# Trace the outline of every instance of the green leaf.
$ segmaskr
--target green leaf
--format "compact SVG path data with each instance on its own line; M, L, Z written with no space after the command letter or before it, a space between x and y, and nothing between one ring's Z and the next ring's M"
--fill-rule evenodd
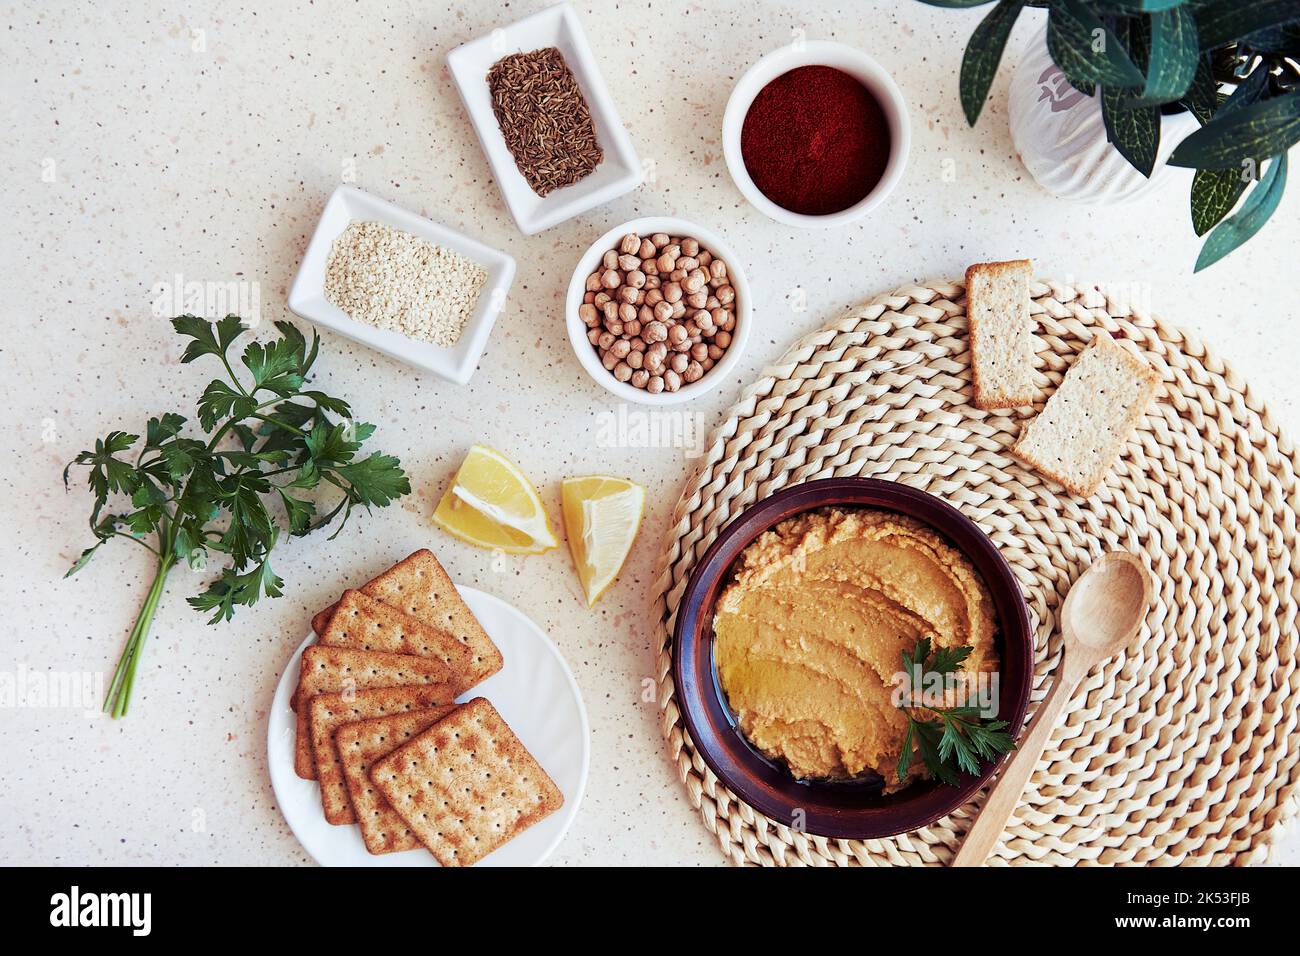
M941 647L936 650L926 666L926 671L942 674L954 673L961 668L973 650L970 646L963 645L954 647Z
M91 559L104 541L100 539L97 543L82 551L80 555L64 575L65 579L72 576L84 567Z
M1202 236L1221 221L1234 207L1249 183L1249 178L1240 171L1233 169L1206 169L1196 171L1192 183L1190 199L1192 221L1196 235Z
M1281 154L1273 159L1263 177L1250 193L1237 213L1217 226L1207 239L1198 257L1194 271L1198 272L1227 255L1258 232L1267 221L1278 206L1285 187L1287 171L1287 155Z
M224 356L229 346L245 329L241 319L233 315L229 315L214 324L203 318L188 314L173 318L172 325L180 335L191 337L194 341L190 342L181 358L181 363L188 363L204 355Z
M332 397L321 391L303 391L301 395L312 400L318 407L344 418L351 418L351 407L346 401Z
M1184 97L1180 102L1184 107L1190 111L1202 126L1210 122L1219 105L1218 84L1214 77L1209 57L1202 55L1198 61L1195 76Z
M152 418L148 421L146 429L146 448L157 448L165 441L176 436L187 420L182 416L174 413L168 413L158 418Z
M201 427L207 432L212 431L219 420L231 417L242 419L252 414L257 404L256 400L240 391L223 380L214 379L208 385L198 403L198 416Z
M1239 38L1263 29L1275 27L1300 20L1300 12L1294 0L1200 0L1194 5L1202 50L1209 50L1226 45Z
M1160 130L1160 110L1158 106L1125 107L1122 102L1125 94L1121 91L1104 86L1101 98L1103 119L1108 139L1133 167L1149 178L1152 172L1158 155Z
M259 474L252 472L241 472L219 483L220 493L218 503L230 514L230 521L220 540L223 548L229 552L236 567L241 567L264 550L269 550L269 543L274 537L273 524L260 496L269 492L271 488L270 482Z
M1177 100L1187 93L1195 77L1200 58L1197 42L1196 22L1189 8L1183 5L1150 13L1150 40L1146 71L1146 81L1140 96L1126 104L1132 106L1153 106Z
M1053 0L1050 8L1048 28L1048 46L1054 61L1072 82L1076 79L1086 84L1132 88L1142 86L1145 78L1134 64L1118 38L1082 0Z
M311 520L316 512L315 505L311 502L295 498L289 495L282 489L277 489L286 510L286 515L289 521L291 534L296 535L306 534L311 528Z
M387 506L392 500L410 493L410 484L396 457L379 453L374 453L363 460L337 467L333 470L349 483L352 496L357 504Z
M188 603L197 610L214 612L208 623L213 624L232 618L236 605L252 606L263 596L274 598L282 595L283 580L274 573L267 559L263 558L246 572L238 573L231 569L223 570L220 578L199 595L186 599Z
M1300 91L1257 102L1227 112L1221 111L1205 126L1191 134L1175 149L1169 160L1170 165L1206 169L1220 169L1240 166L1242 162L1256 157L1281 154L1300 139Z
M253 391L265 389L286 397L296 392L303 383L302 367L304 359L305 343L301 334L291 323L281 322L276 325L284 333L281 338L266 344L255 342L249 344L243 354L242 361L252 374L254 382Z
M897 777L900 782L905 779L911 764L914 749L913 736L913 719L909 714L907 727L901 747L900 755L896 771Z
M1023 7L1025 0L1001 0L976 28L966 47L961 67L959 88L962 106L969 125L974 126L985 102L1011 30Z

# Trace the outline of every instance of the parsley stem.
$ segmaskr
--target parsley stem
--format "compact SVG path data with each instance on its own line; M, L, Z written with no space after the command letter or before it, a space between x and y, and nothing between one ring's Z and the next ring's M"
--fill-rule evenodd
M159 562L155 576L139 615L128 637L118 663L104 703L103 710L115 719L126 715L136 672L142 651L163 593L166 579L175 559L170 553L168 557L162 558Z

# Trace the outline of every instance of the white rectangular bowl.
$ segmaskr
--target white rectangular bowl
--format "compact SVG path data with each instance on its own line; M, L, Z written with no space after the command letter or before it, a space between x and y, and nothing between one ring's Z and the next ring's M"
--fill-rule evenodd
M506 298L515 273L515 259L464 234L438 224L348 185L337 187L326 204L287 299L290 310L305 319L452 382L464 385L470 380L486 345L492 327ZM332 244L351 222L377 221L464 255L486 270L488 279L457 343L449 349L356 321L326 298L324 290L326 267Z
M562 2L459 47L447 54L448 66L504 198L521 231L531 236L629 192L641 184L643 168L601 75L579 19L570 5ZM604 157L600 165L583 180L540 197L532 189L518 169L502 135L494 113L487 78L490 68L505 56L549 47L559 48L586 99Z

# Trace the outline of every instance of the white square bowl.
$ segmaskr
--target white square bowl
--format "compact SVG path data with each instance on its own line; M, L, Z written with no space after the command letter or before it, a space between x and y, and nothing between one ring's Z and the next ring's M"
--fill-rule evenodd
M473 374L515 275L515 259L461 233L426 219L351 186L339 186L327 202L289 294L288 305L291 311L307 320L457 384L466 384ZM332 244L351 222L376 221L460 253L486 270L488 279L456 345L447 348L359 322L326 298L324 289L326 268Z
M570 5L562 2L459 47L447 54L448 66L502 194L522 233L533 235L634 190L643 178L643 168L601 75L579 19ZM584 179L540 198L520 173L502 135L494 113L487 78L490 68L500 59L516 52L528 52L549 47L559 49L586 99L604 157L600 165Z

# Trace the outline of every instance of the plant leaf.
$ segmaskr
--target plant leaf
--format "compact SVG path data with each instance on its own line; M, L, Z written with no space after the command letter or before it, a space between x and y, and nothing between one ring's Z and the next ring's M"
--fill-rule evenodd
M311 528L311 519L316 513L315 505L311 502L292 497L283 490L277 489L286 511L286 515L289 521L291 534L296 536L306 534Z
M1231 210L1247 187L1249 179L1236 169L1206 169L1196 171L1191 188L1190 203L1192 221L1196 235L1202 236L1223 219Z
M1214 77L1209 57L1203 54L1198 61L1195 76L1184 97L1180 102L1184 107L1190 111L1202 126L1209 122L1219 107L1218 84Z
M241 419L245 418L255 410L257 404L255 400L221 379L214 379L208 385L198 403L198 416L201 427L208 433L214 429L218 420L230 417Z
M1124 96L1123 91L1103 86L1101 99L1103 119L1108 139L1133 167L1149 178L1155 165L1159 147L1160 125L1160 110L1158 106L1142 106L1126 108L1122 103Z
M962 106L969 125L974 126L985 102L992 82L1003 54L1008 37L1024 5L1024 0L1002 0L979 24L968 41L961 66L959 87Z
M207 354L223 356L229 346L245 329L241 319L234 315L228 315L215 324L195 315L187 314L173 318L172 324L176 332L194 339L187 347L181 358L181 363L187 363Z
M84 567L91 559L104 541L100 539L97 543L82 551L80 555L65 574L65 579L72 576Z
M914 746L913 741L913 720L909 714L907 728L901 746L899 759L896 770L897 777L900 782L905 779L911 764Z
M1245 160L1283 153L1300 139L1300 90L1286 95L1256 102L1227 112L1221 111L1205 126L1189 135L1174 151L1169 160L1170 165L1205 169L1210 168L1219 169L1239 166Z
M1194 271L1198 272L1227 255L1258 232L1267 221L1278 206L1285 187L1287 172L1287 155L1283 153L1273 159L1263 177L1252 190L1236 214L1218 225L1207 239L1198 257Z
M1151 13L1149 51L1146 69L1146 82L1139 97L1129 101L1129 106L1153 106L1177 100L1186 94L1195 77L1199 61L1199 53L1195 19L1187 6L1176 6Z
M1126 88L1141 87L1145 78L1131 59L1118 38L1082 0L1053 0L1050 7L1048 30L1048 44L1052 57L1067 77L1089 83Z
M1300 12L1294 0L1202 0L1197 4L1196 17L1202 50L1209 50L1226 45L1239 38L1263 29L1275 27L1300 20Z
M334 469L336 473L348 481L352 497L357 504L387 506L394 499L410 493L410 484L396 457L376 452L363 460L340 466Z

